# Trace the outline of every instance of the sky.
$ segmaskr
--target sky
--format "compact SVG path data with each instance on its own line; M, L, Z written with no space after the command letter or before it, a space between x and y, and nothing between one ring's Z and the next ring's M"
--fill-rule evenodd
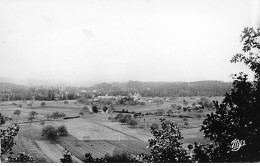
M251 73L243 63L230 64L231 57L242 50L242 45L240 41L240 36L244 27L260 26L259 0L0 0L0 78L5 77L17 79L36 79L83 84L88 81L105 82L120 82L132 80L141 81L162 81L166 82L211 80L232 81L230 75L242 71L249 74Z

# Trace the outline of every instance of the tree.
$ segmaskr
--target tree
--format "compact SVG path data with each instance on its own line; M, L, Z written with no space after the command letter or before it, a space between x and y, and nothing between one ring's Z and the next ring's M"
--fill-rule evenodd
M93 105L92 107L92 111L95 113L99 112L98 111L98 110L97 106Z
M46 103L44 102L42 102L41 105L43 107L45 107Z
M18 116L18 118L21 113L21 110L15 110L13 114Z
M51 115L49 114L47 114L43 117L47 117L46 118L48 121L51 117Z
M33 119L37 117L38 113L35 111L31 111L29 114L29 116L33 117Z
M183 139L179 130L178 126L170 122L167 126L165 123L165 118L162 117L160 118L162 130L155 129L151 131L154 137L153 139L149 139L148 141L151 154L149 155L139 155L138 157L145 162L152 162L157 163L157 162L161 163L180 162L188 162L189 158L186 151L182 146L181 139Z
M187 107L188 103L184 98L183 103L185 107L186 105Z
M15 124L5 128L1 129L0 132L1 151L1 162L5 161L14 163L15 162L23 163L26 162L32 162L34 161L28 153L22 152L18 153L17 156L12 157L14 153L12 151L13 146L15 145L15 141L14 139L17 135L19 131L20 128L19 125ZM0 113L1 121L1 125L5 123L5 120L7 118L3 117ZM4 160L6 156L10 156L6 158L8 160ZM3 119L4 121L2 121Z
M40 125L44 126L45 125L45 121L41 121L40 124Z
M58 119L60 117L60 113L57 111L55 112L53 112L51 116L53 119Z
M184 124L186 127L187 128L189 124L188 121L185 121Z
M79 115L83 116L84 115L84 111L80 111L79 114Z
M162 116L164 114L164 110L162 109L158 109L155 114L159 116Z
M52 140L52 141L57 139L58 137L58 133L57 129L54 129L56 128L50 125L47 126L42 129L42 133L41 133L43 137L48 138L46 139Z
M174 113L173 112L170 108L167 112L168 116L170 116Z
M118 120L124 117L125 116L121 113L120 113L116 115L115 120Z
M66 149L64 150L65 152L60 160L62 164L63 163L72 163L73 159L72 161L72 154Z
M194 160L200 161L202 156L208 155L206 162L259 162L260 160L260 117L260 58L259 54L260 46L259 40L260 34L260 27L256 31L252 28L245 28L241 36L243 44L243 53L236 54L231 60L232 63L243 62L249 67L254 74L254 78L253 82L248 81L247 75L242 73L233 75L234 80L231 92L226 94L224 99L221 104L214 102L216 112L207 115L207 118L203 121L203 125L201 129L204 132L205 138L208 138L214 142L214 145L197 145L194 149L196 158ZM246 145L241 147L238 151L232 151L232 141L237 140L243 141ZM210 150L210 154L206 152Z
M13 163L33 163L34 161L34 160L28 153L24 152L20 152L16 155L18 156L12 157L13 156L8 157L8 162Z
M68 135L68 132L66 126L62 125L63 126L59 126L57 129L59 135L64 136Z
M103 112L106 112L108 108L109 107L104 106L106 107L103 107Z
M159 129L159 125L156 123L152 123L150 127L152 131L153 130L158 130Z
M132 119L127 122L130 126L134 128L137 124L138 126L138 122L136 120Z
M62 112L63 113L59 113L58 116L59 117L61 118L66 117L66 114Z

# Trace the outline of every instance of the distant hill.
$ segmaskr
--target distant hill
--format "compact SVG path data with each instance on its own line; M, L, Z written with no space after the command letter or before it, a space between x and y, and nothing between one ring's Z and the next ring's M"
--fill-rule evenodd
M150 97L159 96L163 97L166 96L176 96L174 97L183 96L221 96L225 95L225 93L230 91L232 86L232 83L228 82L218 81L209 81L187 82L148 82L132 81L128 81L130 82L118 83L103 83L92 86L93 87L85 88L89 91L96 91L102 94L108 93L110 95L116 95L132 93L139 93L143 96L152 96Z

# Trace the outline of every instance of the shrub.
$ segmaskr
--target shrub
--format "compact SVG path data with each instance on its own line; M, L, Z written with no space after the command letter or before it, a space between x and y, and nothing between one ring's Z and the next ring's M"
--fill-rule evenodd
M21 113L21 110L15 110L13 114L18 116L18 118Z
M45 127L42 129L42 136L50 140L56 140L58 137L58 132L53 126L49 125Z
M62 125L63 126L59 126L57 129L57 130L59 134L59 135L64 136L68 135L68 132L66 126Z
M138 156L141 160L145 162L157 163L161 163L182 162L189 162L189 156L188 156L186 151L182 146L181 140L182 138L178 126L172 123L168 125L165 124L165 120L164 118L160 118L162 130L158 130L156 129L151 131L154 137L154 138L149 140L150 155L143 155L143 154Z
M73 159L72 161L72 154L66 149L65 148L65 152L60 160L62 164L63 163L72 163Z
M97 106L93 105L92 107L92 111L95 113L99 112L98 111L98 110Z
M42 102L41 105L43 107L47 104L44 102Z
M164 114L164 110L162 109L158 109L155 114L159 116L162 116Z
M68 104L68 101L64 101L64 104Z
M39 114L35 111L31 111L29 114L29 116L33 117L34 118Z
M112 156L110 155L105 155L104 160L109 163L132 163L134 161L129 153L125 151L116 149L113 151L113 155Z
M152 123L150 127L152 131L153 130L158 130L159 129L159 125L156 123Z
M8 157L8 162L13 163L33 163L34 161L34 159L30 156L31 155L25 152L19 152L16 157Z
M83 116L84 115L84 111L80 111L79 114L79 115Z
M127 122L128 124L129 125L133 127L134 128L137 124L138 126L138 122L136 120L132 119Z
M116 115L115 120L118 120L124 117L125 116L121 113L120 113Z

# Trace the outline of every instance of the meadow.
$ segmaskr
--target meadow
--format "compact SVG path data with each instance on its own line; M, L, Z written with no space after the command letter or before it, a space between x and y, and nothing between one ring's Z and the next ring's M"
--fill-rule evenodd
M62 101L44 101L47 105L41 106L42 101L34 101L31 108L27 106L29 102L21 101L0 101L0 113L10 118L10 120L0 128L6 127L14 123L20 124L20 131L16 139L16 144L13 149L15 154L21 151L27 151L35 160L35 162L52 162L57 163L62 156L66 147L73 155L73 162L83 162L85 158L85 153L91 153L93 157L98 158L103 157L107 154L111 155L116 151L125 151L133 155L142 153L149 154L149 149L147 149L149 139L153 138L150 129L151 124L155 123L160 124L159 119L161 117L153 114L159 109L164 110L164 115L168 121L178 124L183 137L183 146L186 146L190 143L199 142L208 144L209 140L204 139L202 134L199 130L203 120L207 114L215 110L212 109L204 109L200 112L201 118L195 117L199 112L192 110L191 112L173 109L173 116L167 116L167 112L170 108L171 104L183 105L184 98L190 104L198 101L200 97L186 98L179 97L163 103L164 104L148 104L144 106L136 105L137 106L115 105L116 112L105 114L100 109L98 113L91 114L87 113L78 118L70 119L66 119L60 118L55 120L46 118L46 114L51 114L58 111L66 114L66 117L73 117L78 116L84 105L78 103L74 100L69 100L67 105ZM55 141L50 141L40 135L43 127L48 125L59 126L66 125L69 135L60 137ZM133 117L132 111L136 113L140 112L145 115L135 118L138 124L134 127L111 120L123 109L128 110ZM35 111L39 114L31 121L27 120L31 111ZM209 99L221 101L223 97L213 97ZM12 114L16 110L22 110L19 116ZM185 125L184 117L189 125ZM44 125L40 125L42 121L46 121ZM148 115L144 114L151 113Z

